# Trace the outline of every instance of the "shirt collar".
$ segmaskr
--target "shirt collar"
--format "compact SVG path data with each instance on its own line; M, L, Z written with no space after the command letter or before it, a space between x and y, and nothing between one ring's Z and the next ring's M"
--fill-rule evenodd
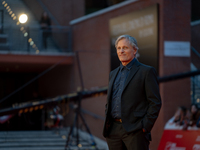
M120 70L122 70L124 68L128 70L130 70L131 69L133 65L136 60L135 58L125 66L123 66L121 62L120 66Z

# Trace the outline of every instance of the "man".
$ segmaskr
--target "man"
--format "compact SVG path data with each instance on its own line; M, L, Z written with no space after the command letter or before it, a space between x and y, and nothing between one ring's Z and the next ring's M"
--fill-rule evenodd
M138 48L136 39L128 35L121 35L116 41L115 45L117 52L118 57L121 62L120 66L111 72L109 78L109 83L107 101L105 113L106 113L106 117L103 132L103 134L107 141L110 150L149 150L149 141L151 141L151 136L150 132L158 116L161 106L161 101L158 84L156 72L154 68L141 63L136 59L136 55Z

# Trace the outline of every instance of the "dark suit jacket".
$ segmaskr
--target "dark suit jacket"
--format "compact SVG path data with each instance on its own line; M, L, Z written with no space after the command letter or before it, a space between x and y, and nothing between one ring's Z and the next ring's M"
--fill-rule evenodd
M157 75L155 69L152 67L145 65L141 63L136 60L132 68L129 73L124 85L124 87L121 98L121 114L122 124L125 130L129 133L139 130L143 128L148 132L150 132L158 116L161 106L161 100L159 92L159 88L157 79ZM112 119L110 116L111 109L112 91L113 84L116 77L120 69L119 67L118 67L110 73L109 79L109 83L107 96L107 100L106 109L105 111L106 115L103 132L104 137L107 137L109 133L109 130L112 124Z

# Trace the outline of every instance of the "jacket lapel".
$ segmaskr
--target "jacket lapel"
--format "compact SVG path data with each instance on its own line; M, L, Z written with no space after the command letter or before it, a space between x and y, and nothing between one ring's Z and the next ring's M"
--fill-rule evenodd
M128 84L137 72L139 69L139 67L140 63L136 60L131 69L129 74L128 75L127 79L126 79L123 90L125 89Z
M120 69L120 67L119 67L115 70L114 71L110 80L108 90L108 101L109 101L111 97L112 89L115 79Z

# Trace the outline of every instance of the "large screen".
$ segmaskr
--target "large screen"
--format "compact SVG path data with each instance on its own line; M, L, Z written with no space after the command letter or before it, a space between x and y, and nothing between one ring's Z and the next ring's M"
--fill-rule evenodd
M139 50L137 56L139 62L152 66L158 71L158 6L157 4L152 6L151 6L141 10L132 12L127 14L123 15L110 19L109 24L110 28L111 44L111 70L112 70L119 66L120 62L117 56L115 45L115 42L118 36L125 34L131 35L131 36L135 37L138 43Z

